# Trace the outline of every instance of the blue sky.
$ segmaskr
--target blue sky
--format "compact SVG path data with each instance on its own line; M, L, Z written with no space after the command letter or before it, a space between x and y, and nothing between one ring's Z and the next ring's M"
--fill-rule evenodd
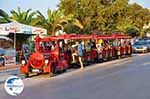
M134 3L135 2L146 8L150 8L150 5L149 0L130 0L130 3Z
M59 1L60 0L0 0L0 8L7 12L8 13L10 13L11 10L16 10L18 6L20 6L22 10L28 9L31 8L34 10L32 11L40 10L45 16L48 8L55 10L53 9L57 9L56 5L58 5ZM130 0L130 3L134 3L135 2L143 6L143 7L150 8L150 5L149 0Z
M2 9L8 13L10 13L11 10L17 10L18 5L21 9L22 10L30 9L30 8L34 11L40 10L38 11L41 11L45 16L48 8L55 10L53 9L56 9L57 4L58 6L59 0L0 0L0 9Z

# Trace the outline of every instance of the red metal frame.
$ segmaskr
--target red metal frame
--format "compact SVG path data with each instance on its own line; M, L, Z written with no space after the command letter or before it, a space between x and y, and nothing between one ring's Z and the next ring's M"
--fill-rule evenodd
M35 39L36 46L35 53L32 53L32 54L27 62L26 60L26 64L22 65L20 69L22 73L27 74L32 73L31 69L39 69L43 72L41 73L49 73L53 72L54 68L56 71L60 71L65 70L68 68L68 64L69 64L71 60L71 56L69 56L64 52L59 51L61 50L59 46L59 42L62 40L86 40L88 39L98 41L96 40L102 39L108 41L106 40L124 39L131 39L131 37L127 35L120 34L102 35L88 35L82 34L84 35L70 34L65 34L63 35L56 36L50 37L52 36L41 38L38 34ZM98 59L99 56L101 55L103 59L107 59L118 56L118 57L124 55L131 55L132 51L132 49L130 45L122 46L118 46L114 47L109 45L105 45L102 50L102 52L98 54L97 48L94 48L90 51L86 51L85 49L85 53L83 57L84 60L87 61ZM45 52L42 52L40 44L40 42L51 42L54 41L56 42L56 48L53 50L49 50ZM46 65L45 62L44 53L48 54L50 57L48 58L48 62Z

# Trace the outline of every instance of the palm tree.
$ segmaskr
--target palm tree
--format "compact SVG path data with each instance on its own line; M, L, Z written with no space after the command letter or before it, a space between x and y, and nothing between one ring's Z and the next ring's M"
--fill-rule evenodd
M43 15L42 14L40 11L37 11L38 14L37 19L38 17L41 21L36 25L40 25L40 26L45 28L50 32L48 33L54 36L55 34L55 30L56 32L57 28L59 28L63 30L63 25L68 23L68 20L70 20L70 17L67 16L67 17L63 15L63 12L61 11L51 11L49 8L47 11L47 18Z
M37 16L38 20L42 20L36 25L42 27L48 30L46 31L49 31L49 35L50 33L53 37L55 35L55 31L56 32L58 28L62 30L64 29L64 25L69 23L70 22L75 25L76 25L81 28L83 28L83 27L77 19L73 19L73 16L71 15L64 16L64 11L62 10L50 11L52 10L48 9L47 14L48 18L47 18L43 15L42 14L40 11L37 11L38 15Z
M34 26L39 21L36 19L36 12L31 12L32 9L29 9L25 11L21 11L20 7L18 7L18 11L13 10L11 11L12 16L11 16L12 19L20 23L22 23L22 24L33 25ZM30 12L31 12L31 13Z
M11 22L9 15L4 11L1 9L0 10L0 23L6 23Z

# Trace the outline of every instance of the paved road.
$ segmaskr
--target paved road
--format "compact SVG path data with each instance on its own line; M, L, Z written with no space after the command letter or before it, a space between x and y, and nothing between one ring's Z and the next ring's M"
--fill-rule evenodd
M141 55L143 54L139 55L136 55L136 56L120 60L118 60L101 64L96 64L92 66L87 67L83 70L75 70L71 72L65 73L52 78L50 78L46 75L38 76L26 79L23 80L25 85L25 87L24 92L20 95L16 97L9 96L4 90L2 83L0 86L0 99L150 99L150 54Z
M15 75L22 78L24 77L21 73L20 75L20 71L18 67L16 68L5 70L0 70L0 84L3 84L7 78L13 75Z

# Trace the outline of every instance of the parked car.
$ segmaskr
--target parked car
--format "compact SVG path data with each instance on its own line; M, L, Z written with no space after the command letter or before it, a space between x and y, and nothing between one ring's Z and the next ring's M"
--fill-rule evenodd
M148 45L148 46L150 50L150 39L147 39L146 41Z
M144 53L149 52L150 49L147 41L145 40L140 40L136 41L133 45L133 52L140 52Z

